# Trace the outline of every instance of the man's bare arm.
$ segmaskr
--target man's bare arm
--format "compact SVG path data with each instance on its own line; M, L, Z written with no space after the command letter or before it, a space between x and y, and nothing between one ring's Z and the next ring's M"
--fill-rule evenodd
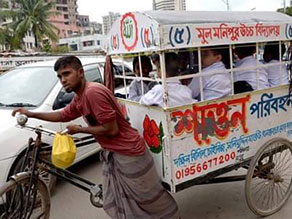
M119 132L119 130L118 125L116 120L114 120L114 121L103 124L104 125L86 127L82 127L78 125L69 125L67 126L68 132L69 134L84 133L85 133L97 136L100 135L110 136L114 136L118 134Z
M47 121L54 122L61 122L62 120L62 116L60 111L50 112L34 112L21 108L13 110L12 115L13 116L15 116L17 112L18 113L23 114L30 118L34 118Z

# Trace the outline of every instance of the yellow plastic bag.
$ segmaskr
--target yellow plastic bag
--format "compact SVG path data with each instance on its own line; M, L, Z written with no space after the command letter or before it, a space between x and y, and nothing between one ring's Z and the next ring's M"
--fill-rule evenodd
M72 137L67 134L63 134L57 133L55 136L53 141L52 156L51 155L52 163L57 167L62 168L66 168L68 167L74 162L76 154L76 147Z

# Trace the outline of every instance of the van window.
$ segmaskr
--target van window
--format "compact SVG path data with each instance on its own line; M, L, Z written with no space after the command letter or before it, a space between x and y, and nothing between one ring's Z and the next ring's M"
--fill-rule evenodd
M90 66L90 68L85 68L85 76L87 81L94 82L102 83L102 79L100 71L97 65L93 66Z
M113 66L114 74L119 76L123 76L123 64L121 63L113 63ZM125 81L121 78L115 78L115 88L123 86L124 82ZM124 64L125 76L135 76L135 75L130 68L129 68L125 65ZM126 78L126 83L128 86L131 82L131 80L127 79Z

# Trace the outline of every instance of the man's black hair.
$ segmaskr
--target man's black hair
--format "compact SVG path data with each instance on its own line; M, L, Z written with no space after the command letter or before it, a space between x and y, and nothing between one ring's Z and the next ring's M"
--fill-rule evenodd
M166 53L165 56L166 71L167 77L177 76L178 75L179 67L179 59L177 54L173 52L169 52L171 53Z
M149 68L151 72L152 71L152 67L153 69L150 58L147 56L140 56L141 58L141 63L145 63L148 67L148 70ZM133 71L135 71L135 67L136 65L139 61L139 56L136 56L133 60Z
M150 55L152 62L155 63L159 61L159 55L160 54L154 53Z
M235 53L239 56L243 58L249 56L253 55L256 51L256 44L252 43L254 44L244 44L236 46L235 51Z
M58 59L56 62L54 66L54 70L57 71L60 69L64 68L68 66L72 67L73 69L78 70L81 68L83 68L82 65L81 61L75 56L69 55L71 56L64 56Z
M225 46L226 47L222 46L210 46L212 47L207 47L202 50L209 50L214 51L212 52L216 55L221 55L221 60L225 66L226 69L229 69L230 67L230 59L229 48Z
M264 49L264 53L266 53L270 55L272 59L277 60L279 60L279 43L277 42L278 43L272 42L266 44ZM285 45L283 44L281 44L282 55L281 53L282 57L285 52Z
M170 53L165 53L165 57L166 73L167 77L170 77L177 76L179 72L179 59L177 54L173 52L168 52ZM156 67L160 67L160 64L159 59L156 59L156 65L159 65Z

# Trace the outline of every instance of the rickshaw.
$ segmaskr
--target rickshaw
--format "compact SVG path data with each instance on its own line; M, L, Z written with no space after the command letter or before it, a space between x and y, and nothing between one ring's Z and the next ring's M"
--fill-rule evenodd
M234 62L233 47L251 43L255 43L258 59L262 54L262 46L266 43L272 41L279 44L280 65L286 67L290 65L289 54L285 54L286 62L282 55L281 46L282 42L289 48L292 35L292 18L284 14L273 12L230 12L149 11L145 12L130 12L123 15L115 22L108 36L108 53L113 57L129 59L139 55L140 72L142 72L141 63L141 54L150 56L154 53L159 55L162 74L161 78L146 78L138 75L139 80L151 81L155 80L162 84L164 91L164 107L148 106L123 98L118 98L124 114L145 139L154 158L157 169L164 185L170 192L175 193L194 185L245 180L245 194L247 203L252 212L261 216L268 216L280 210L290 197L292 189L292 147L291 143L292 125L292 105L288 84L264 89L234 94L233 77L239 69L234 69ZM220 46L226 48L229 52L230 67L227 71L231 78L232 95L222 98L204 101L202 79L201 51L210 46ZM174 79L191 79L195 77L200 77L200 102L176 107L170 107L168 94L167 83ZM197 56L197 66L192 63L198 71L175 77L166 77L165 54L169 52L179 52L186 51ZM224 174L240 168L248 169L246 175L225 176ZM123 80L135 78L122 75Z

